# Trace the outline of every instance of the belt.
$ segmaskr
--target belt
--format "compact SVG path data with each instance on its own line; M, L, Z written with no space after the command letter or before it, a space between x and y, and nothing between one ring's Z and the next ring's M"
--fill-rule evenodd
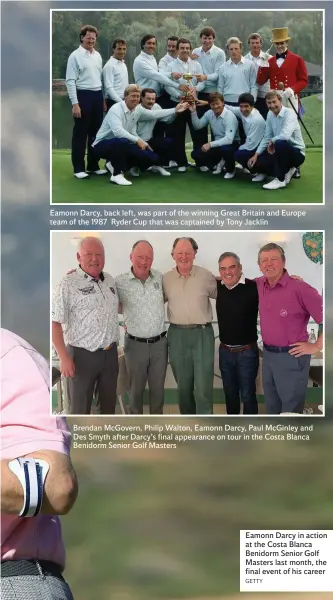
M290 346L273 346L264 344L264 347L267 351L275 353L285 353L289 352L290 348Z
M111 343L109 346L102 348L98 348L97 351L107 351L113 348L116 344L116 342Z
M221 342L220 345L220 347L226 348L228 351L233 352L239 352L257 347L257 343L248 344L240 346L234 347L230 347L225 344Z
M184 325L171 323L170 325L174 327L186 329L190 329L201 328L203 329L209 326L211 326L211 322L203 324L198 324Z
M167 332L165 331L158 335L153 337L147 338L143 338L135 336L132 335L128 333L126 334L129 339L144 343L151 344L152 344L156 342L165 337Z
M1 562L1 577L31 576L50 575L59 579L63 580L62 571L61 567L57 564L53 562L45 560L31 560L24 559L20 560L10 560Z

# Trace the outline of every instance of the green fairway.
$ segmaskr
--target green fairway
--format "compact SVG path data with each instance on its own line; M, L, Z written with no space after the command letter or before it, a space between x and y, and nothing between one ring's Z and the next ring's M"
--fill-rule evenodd
M149 172L143 174L138 178L127 177L133 181L133 185L126 187L109 183L109 176L93 176L88 180L76 180L73 175L70 154L69 150L53 151L52 202L57 203L195 203L203 204L216 203L238 204L243 203L251 204L258 203L322 203L322 148L308 149L306 161L302 169L302 177L298 180L293 179L287 188L274 191L264 190L261 184L252 183L249 175L237 174L235 179L228 181L221 176L215 176L211 173L203 173L190 167L186 173L178 173L177 169L172 171L171 177L163 177L157 174Z

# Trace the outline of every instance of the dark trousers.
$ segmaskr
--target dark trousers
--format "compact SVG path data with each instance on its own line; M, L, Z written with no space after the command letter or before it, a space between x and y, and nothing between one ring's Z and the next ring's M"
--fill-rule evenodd
M195 131L193 127L191 118L191 114L187 109L186 111L177 115L174 121L167 126L166 133L167 137L169 137L174 140L177 151L177 157L175 159L179 166L187 166L188 163L185 146L186 140L186 126L188 125L193 143L194 146L195 140ZM172 101L172 107L176 107L177 103Z
M99 169L98 161L95 154L92 150L91 146L102 123L103 119L103 96L102 91L81 90L77 90L77 95L78 101L81 111L81 118L74 118L74 125L72 139L72 161L74 173L85 172L85 153L87 147L87 171L95 171Z
M116 344L113 344L109 350L99 350L91 352L83 348L68 346L68 352L74 361L75 369L74 377L67 378L70 409L70 414L90 414L93 397L95 396L97 403L98 410L100 414L109 415L115 413L117 395L116 395L118 371L118 356Z
M108 112L111 107L116 104L116 102L108 98L106 98L105 101L107 109L106 112Z
M257 149L251 150L247 150L243 149L243 150L238 149L235 153L235 160L245 168L248 168L247 163L250 158L255 154L256 150Z
M148 141L149 145L158 156L159 158L159 164L168 165L170 160L175 160L177 156L177 149L174 140L170 138L161 136L156 137L155 136Z
M275 149L274 154L270 154L266 151L259 156L253 168L253 172L264 173L273 176L281 181L284 181L286 173L293 167L298 167L305 161L305 156L289 142L285 140L276 140L274 145Z
M268 351L264 347L263 354L263 371L262 371L266 410L267 414L275 415L284 412L303 413L306 396L311 357L310 355L304 355L297 358L287 353L276 353Z
M117 175L128 170L130 168L135 166L140 168L140 170L144 171L151 166L160 164L160 160L157 154L148 149L143 150L136 144L124 138L115 138L111 139L105 139L96 144L93 149L97 158L103 158L111 162L114 169L114 175Z
M251 415L258 414L258 404L256 394L256 381L259 365L259 353L257 345L252 348L237 352L233 352L220 345L219 354L219 363L226 403L226 410L227 414L240 414L241 400L243 404L243 414Z
M193 144L195 150L198 146L200 148L208 142L208 127L206 127L198 130L194 130L194 139ZM202 106L197 104L197 115L199 119L202 118L205 113L210 109L210 105L209 104ZM201 100L209 101L209 93L200 92L197 97ZM211 133L211 140L215 139L211 131Z
M164 385L167 367L168 357L168 345L166 337L162 338L155 343L149 344L134 340L126 336L125 339L124 350L127 372L129 377L130 387L129 396L130 400L129 405L129 412L132 414L143 414L143 397L147 381L149 388L149 402L150 414L163 414L164 398Z
M255 103L255 107L260 113L265 120L266 120L269 109L268 108L265 98L261 98L257 97L257 99Z
M226 171L230 173L234 171L235 167L235 152L238 146L237 142L233 144L215 147L205 152L198 148L192 151L191 155L195 162L198 167L205 166L209 167L211 169L223 158L225 161L225 165Z

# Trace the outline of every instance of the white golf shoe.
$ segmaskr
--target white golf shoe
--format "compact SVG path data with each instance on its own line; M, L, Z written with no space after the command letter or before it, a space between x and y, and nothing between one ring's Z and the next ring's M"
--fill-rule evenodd
M266 175L261 173L256 173L252 179L252 182L261 182L265 180L266 179Z
M232 172L228 172L224 175L224 179L231 179L235 177L236 173L236 169Z
M127 180L126 180L122 173L117 175L112 175L110 179L110 182L115 183L122 186L129 186L133 183Z
M159 173L160 175L165 176L170 176L171 174L171 173L165 170L162 166L154 165L149 169L153 172Z
M290 182L292 178L296 171L296 169L297 168L293 167L285 174L285 182L287 186Z
M78 179L85 179L89 178L89 177L88 173L84 172L77 172L79 173L74 173L74 176Z
M274 190L286 187L286 182L284 181L280 181L279 179L275 178L270 182L266 184L263 185L263 188L266 189L270 190Z

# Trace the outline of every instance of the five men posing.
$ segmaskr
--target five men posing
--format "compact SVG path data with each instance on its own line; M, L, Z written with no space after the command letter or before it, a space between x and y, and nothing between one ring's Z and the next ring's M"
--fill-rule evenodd
M201 46L193 50L189 38L168 37L168 52L157 65L155 55L157 44L155 35L147 34L141 39L141 53L134 59L133 72L138 98L129 108L127 98L133 91L133 84L128 86L128 73L125 63L126 41L119 37L112 43L112 55L103 68L101 56L94 48L98 33L96 28L87 25L82 28L80 36L81 44L69 57L66 78L68 93L73 105L74 124L72 150L73 174L80 179L88 178L90 173L102 174L111 171L111 182L120 185L132 185L125 175L128 170L132 176L147 168L166 176L165 167L177 166L179 172L186 172L188 164L186 149L186 130L188 126L193 144L193 157L201 171L212 171L216 175L223 173L228 180L235 176L235 154L240 143L246 151L256 150L263 139L266 145L260 145L260 153L267 148L269 161L266 154L253 171L256 160L249 156L250 164L240 164L254 174L253 182L262 181L267 175L274 176L273 181L263 185L265 189L275 190L286 186L298 173L298 169L305 157L304 144L297 117L299 105L298 94L307 84L306 66L302 58L288 51L287 45L289 38L287 28L273 29L273 39L278 51L278 59L262 52L262 38L257 32L248 37L249 53L243 57L243 43L235 36L227 40L228 61L223 50L215 45L215 30L206 26L200 33ZM246 141L246 122L237 109L235 124L228 132L228 140L220 144L221 136L215 137L217 125L227 121L228 113L233 108L240 109L240 98L245 94L252 96L251 103L267 121L265 136L259 119L251 118L251 129L258 141L254 149ZM167 138L173 149L172 156L166 155L160 146L155 148L155 157L150 154L151 148L136 135L141 122L149 120L143 111L135 111L142 91L142 99L149 93L155 93L156 119L151 138ZM282 126L280 118L273 121L270 113L278 114L268 94L270 89L275 90L279 100L288 110ZM223 114L219 121L212 123L212 101L216 106L217 98L223 103ZM201 155L217 146L230 146L227 162L222 152L210 152L208 163ZM283 144L275 144L273 138L277 137L287 143L288 159L281 164L279 151ZM178 118L164 121L172 113L157 114L157 107L162 110L177 109ZM106 169L99 169L98 162L100 158L106 159ZM87 169L83 157L88 142ZM103 121L103 107L109 111ZM275 121L279 124L277 128L270 125ZM293 110L294 105L293 119L287 117ZM290 150L296 147L301 153ZM196 107L197 115L191 115ZM121 128L117 126L121 117ZM282 110L281 118L287 111Z
M257 414L256 381L259 363L257 323L259 313L263 347L263 382L267 414L302 412L305 401L311 354L322 349L322 333L315 344L308 343L307 325L311 316L320 325L323 319L322 299L318 292L298 277L288 275L283 248L273 242L259 249L258 264L263 276L252 280L245 277L239 257L234 252L224 252L218 260L219 277L194 263L199 247L192 237L176 237L171 251L175 267L163 275L152 267L154 255L152 245L147 240L139 240L133 246L130 254L131 268L113 279L103 271L105 259L103 244L98 238L82 238L77 256L80 268L65 276L54 290L53 307L53 343L59 355L61 373L68 378L71 414L89 414L94 396L100 414L115 414L118 366L117 345L119 338L118 313L122 313L125 329L125 359L129 380L129 413L143 414L143 395L148 382L150 414L163 413L165 379L168 359L177 385L178 402L180 414L212 414L215 342L212 324L213 314L211 300L215 300L220 339L219 362L225 397L227 414L239 414L243 402L243 414ZM168 329L165 322L165 302L167 306Z

